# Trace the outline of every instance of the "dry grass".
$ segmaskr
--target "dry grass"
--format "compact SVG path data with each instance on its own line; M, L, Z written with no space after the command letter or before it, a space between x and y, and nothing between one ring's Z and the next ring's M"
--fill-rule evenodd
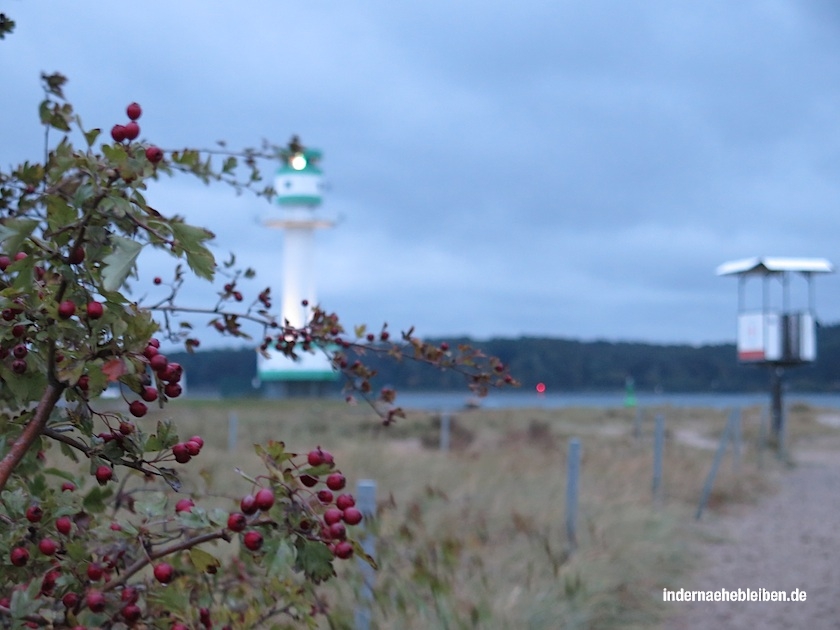
M186 486L216 494L222 506L250 489L233 468L258 473L261 465L250 445L272 439L285 441L290 450L304 452L318 444L332 451L351 484L366 477L377 481L380 504L377 524L380 565L374 621L377 628L641 628L653 626L661 612L660 589L673 586L690 565L693 517L727 414L713 409L649 409L641 439L633 438L633 412L628 410L546 409L477 410L456 416L450 453L436 451L440 422L432 415L418 412L384 430L369 409L324 401L250 402L186 401L171 405L167 414L178 419L181 435L202 434L206 445L198 462L206 469L191 473ZM711 514L734 504L751 502L773 486L767 479L781 466L769 453L758 470L758 410L744 411L742 464L736 472L730 455L721 469L708 508ZM570 556L565 533L566 452L570 437L580 437L583 446L578 551ZM354 562L339 567L343 579L330 589L333 628L352 627L352 613L359 582ZM662 501L655 504L651 492L653 414L664 413L668 427ZM799 407L790 412L790 444L837 430L819 424L815 410ZM239 420L238 447L228 451L228 415L234 411ZM693 445L684 443L686 434L698 438Z

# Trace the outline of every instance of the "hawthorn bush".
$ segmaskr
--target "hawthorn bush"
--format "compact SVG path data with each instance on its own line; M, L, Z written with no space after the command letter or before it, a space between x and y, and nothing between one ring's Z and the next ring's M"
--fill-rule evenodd
M514 382L501 363L465 346L456 349L424 343L409 330L394 341L384 325L375 335L361 326L346 332L337 315L312 304L309 323L298 329L274 318L269 288L248 300L239 285L254 272L235 268L235 259L219 265L207 246L214 234L154 208L146 201L147 181L164 176L191 175L206 183L220 181L271 198L258 167L262 160L289 159L289 149L267 145L241 151L164 150L141 137L142 106L130 103L124 119L102 128L85 128L64 95L64 76L43 75L45 97L38 111L48 136L43 163L26 162L0 175L0 595L0 628L255 628L315 626L325 608L317 586L335 576L334 563L357 555L375 565L352 536L363 519L326 444L296 455L278 441L255 446L265 465L263 472L237 471L252 490L244 496L230 497L227 509L180 491L179 471L201 456L202 436L179 436L176 419L150 421L146 413L181 395L182 367L166 358L160 342L198 347L191 323L174 319L177 314L203 318L222 335L256 339L257 352L280 351L293 358L302 352L325 351L345 378L348 398L362 396L388 425L402 415L391 389L374 390L375 371L345 354L378 353L460 371L477 394L494 385ZM148 305L132 296L139 254L152 248L173 256L173 276L164 299ZM192 277L211 281L224 276L211 307L179 306L179 289ZM99 400L106 387L116 384L121 392L118 407Z

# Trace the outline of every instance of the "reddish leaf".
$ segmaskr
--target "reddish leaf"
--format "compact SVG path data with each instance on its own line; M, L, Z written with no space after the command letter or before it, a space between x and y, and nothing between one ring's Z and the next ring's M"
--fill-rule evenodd
M106 375L109 382L117 381L120 377L126 373L125 365L122 359L113 359L102 365L102 372Z

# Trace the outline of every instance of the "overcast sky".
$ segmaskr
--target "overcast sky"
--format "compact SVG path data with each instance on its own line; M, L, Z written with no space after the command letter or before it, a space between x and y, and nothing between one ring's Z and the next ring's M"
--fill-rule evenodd
M350 324L387 322L395 330L415 325L420 335L477 337L530 335L671 343L734 342L737 282L713 273L723 261L761 255L825 257L840 263L840 3L760 0L677 3L667 0L561 2L557 0L425 0L421 2L151 1L135 2L15 0L0 3L18 27L0 46L0 166L41 155L43 133L37 123L40 71L60 71L71 79L66 91L86 125L107 128L125 121L124 106L134 100L143 105L142 136L165 148L211 147L222 138L232 147L258 145L264 137L283 144L294 134L324 154L322 166L329 186L322 212L342 217L338 228L317 233L319 301ZM216 232L219 257L233 251L279 294L282 234L262 228L259 221L280 212L261 199L183 179L155 185L149 201L164 212L177 213ZM816 280L818 316L825 324L840 321L840 278L829 274ZM212 289L197 283L186 297L194 305L213 301ZM153 259L149 273L165 275L164 261Z

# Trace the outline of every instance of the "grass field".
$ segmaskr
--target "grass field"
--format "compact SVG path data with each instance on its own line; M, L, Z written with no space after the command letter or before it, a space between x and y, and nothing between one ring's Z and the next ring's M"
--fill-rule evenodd
M662 501L652 498L653 421L647 419L641 438L633 438L633 410L558 409L476 410L460 413L454 419L450 452L438 451L439 423L433 415L415 411L392 427L382 428L370 408L323 401L178 401L165 412L177 420L181 435L202 434L206 448L185 487L217 495L221 505L234 506L224 497L242 496L250 487L233 469L259 473L262 467L251 446L271 439L284 441L291 451L305 452L319 444L332 452L353 488L359 479L373 479L378 483L377 556L379 563L373 628L648 628L661 617L661 588L672 587L691 568L693 543L698 538L692 517L728 414L711 409L646 409L647 418L662 412L667 424ZM767 452L758 467L758 409L744 410L744 450L738 475L728 457L718 476L706 519L736 503L750 502L772 489L772 477L785 466ZM583 446L580 495L579 548L570 555L565 530L566 455L569 438L578 436ZM340 565L341 580L325 587L332 615L324 627L351 628L360 579L355 562ZM817 411L802 407L791 410L789 440L794 453L797 442L839 431L817 422ZM228 449L228 418L234 412L238 419L237 448Z

